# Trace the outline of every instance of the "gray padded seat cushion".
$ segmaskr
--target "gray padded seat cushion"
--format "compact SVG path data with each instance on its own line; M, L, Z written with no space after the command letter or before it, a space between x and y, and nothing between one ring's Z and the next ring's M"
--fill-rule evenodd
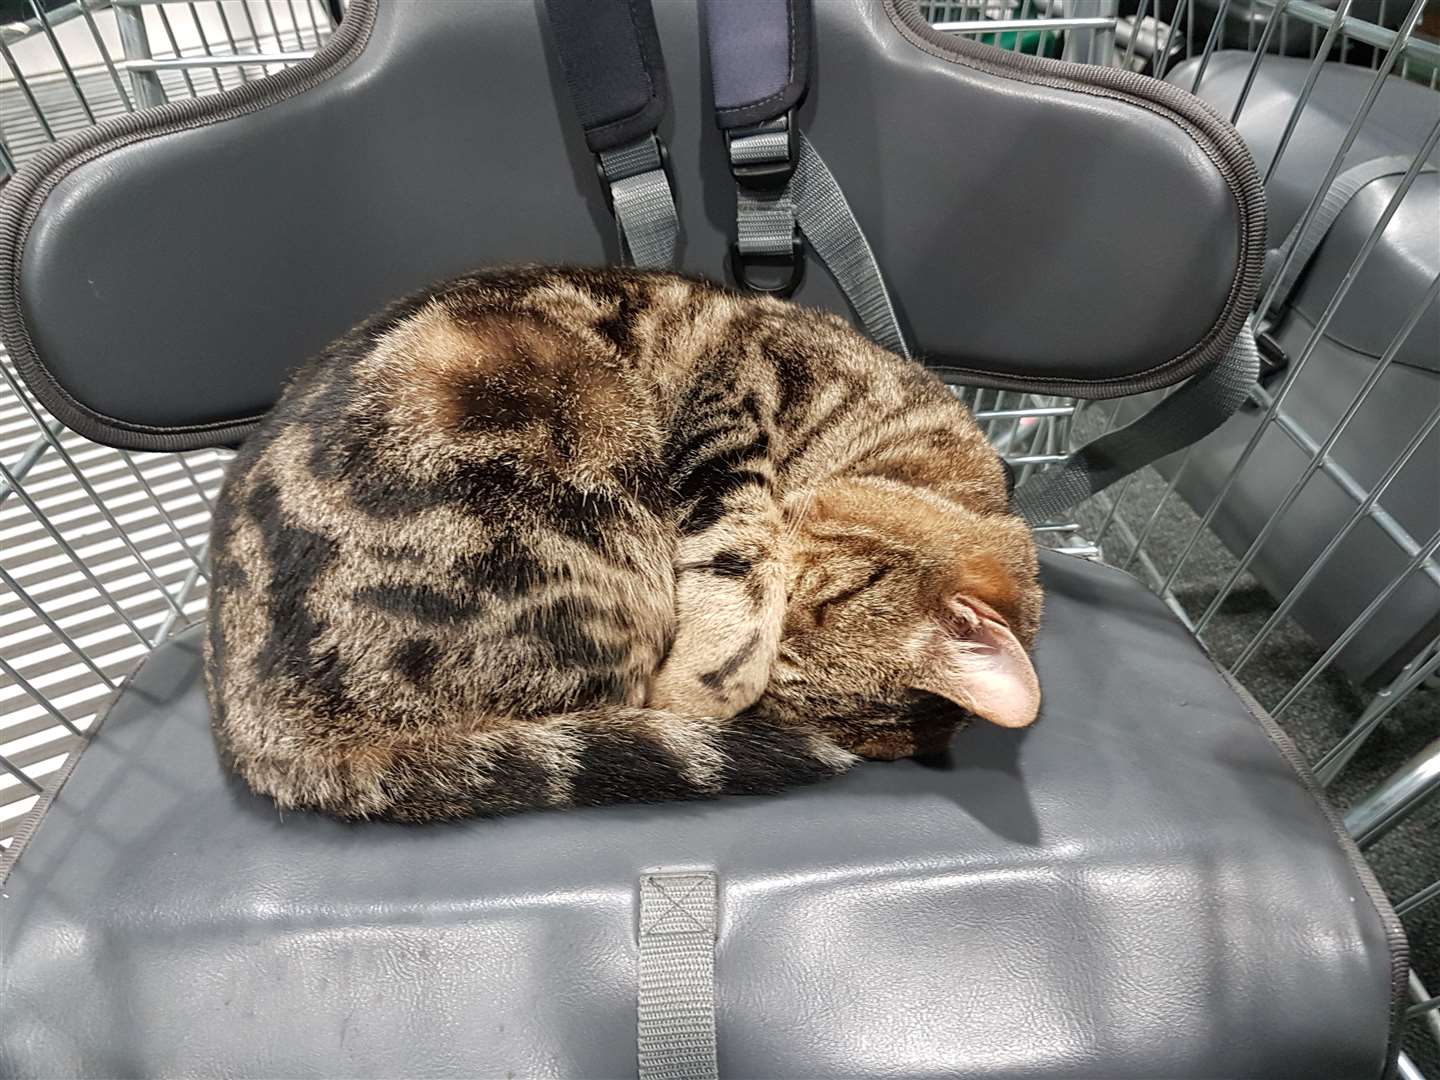
M1281 749L1158 599L1122 573L1065 557L1046 557L1047 617L1037 657L1047 702L1039 724L1024 733L977 726L956 739L951 764L866 764L839 781L774 798L548 813L435 827L347 824L302 814L282 818L222 772L210 740L200 674L201 634L191 628L151 656L125 687L10 873L0 906L6 979L0 998L0 1074L7 1076L634 1076L636 880L646 869L713 867L721 878L717 992L721 1075L1021 1078L1370 1078L1382 1075L1390 1036L1398 925Z
M1440 269L1440 177L1433 173L1418 176L1328 327L1327 336L1347 348L1378 359L1426 293ZM1278 167L1266 186L1269 246L1278 246L1305 211L1374 81L1374 71L1329 61L1323 65ZM1372 181L1352 199L1334 223L1293 296L1294 307L1313 324L1318 321L1399 185L1399 175ZM1387 79L1343 163L1342 170L1379 158L1402 157L1408 161L1422 146L1437 120L1436 92L1419 84L1393 76ZM1256 73L1236 126L1263 173L1268 169L1309 71L1311 61L1292 57L1266 57ZM1196 93L1223 115L1230 116L1248 77L1253 54L1223 50L1212 57ZM1439 372L1440 304L1432 303L1397 355L1398 363ZM1193 85L1198 58L1176 66L1166 80L1187 89ZM1440 165L1439 147L1428 156L1431 165Z

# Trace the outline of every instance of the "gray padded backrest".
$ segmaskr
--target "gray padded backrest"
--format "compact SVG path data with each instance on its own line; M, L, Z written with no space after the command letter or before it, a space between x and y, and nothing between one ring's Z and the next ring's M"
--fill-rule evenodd
M1327 336L1362 355L1379 358L1440 271L1440 177L1433 173L1417 177L1327 329ZM1320 72L1267 190L1271 244L1278 244L1302 216L1375 77L1369 69L1327 62ZM1397 188L1399 175L1372 181L1352 199L1335 221L1293 297L1294 306L1312 323L1317 322ZM1430 88L1392 76L1385 84L1341 165L1343 171L1376 158L1409 158L1420 149L1437 119L1437 97ZM1260 168L1268 169L1311 65L1309 59L1269 57L1253 77L1238 125ZM1251 53L1224 51L1212 56L1199 93L1228 116L1250 78ZM1396 355L1396 362L1440 372L1440 303L1431 303ZM1178 85L1192 86L1198 59L1179 64L1168 76ZM1440 148L1429 155L1429 162L1440 167Z
M33 158L0 196L0 332L28 382L54 414L90 437L131 448L176 449L236 441L266 411L292 367L387 300L476 266L541 262L598 264L616 259L614 229L567 97L540 3L352 1L341 27L317 56L279 76L218 96L117 119ZM1044 61L1001 52L932 31L911 0L816 3L816 69L800 121L846 191L887 275L911 343L926 361L973 383L1105 396L1171 384L1223 353L1252 304L1264 240L1263 197L1247 151L1231 129L1188 93L1127 72ZM674 103L665 126L685 234L683 268L719 279L733 224L734 188L711 114L694 3L655 5ZM814 264L796 300L844 312L844 299Z

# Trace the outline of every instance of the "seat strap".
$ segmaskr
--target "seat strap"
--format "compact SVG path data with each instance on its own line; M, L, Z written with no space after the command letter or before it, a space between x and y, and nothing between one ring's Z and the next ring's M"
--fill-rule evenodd
M1185 448L1214 431L1242 406L1260 375L1260 358L1256 345L1252 320L1247 320L1224 357L1210 368L1196 375L1127 426L1098 437L1070 454L1064 461L1018 487L1011 506L1033 526L1053 520L1078 503L1150 463Z
M640 881L638 941L638 1073L641 1080L714 1080L718 1075L714 979L714 960L717 923L717 880L714 872L661 872L645 874Z
M909 351L876 258L841 188L817 151L799 131L797 109L808 87L812 44L810 0L701 0L717 123L725 137L731 170L737 186L736 237L730 253L730 272L737 285L747 290L789 297L802 281L807 243L845 294L864 330L879 344L908 357Z
M1413 159L1403 154L1372 159L1355 165L1336 176L1302 235L1303 214L1279 246L1266 252L1260 292L1262 296L1268 295L1273 282L1279 277L1271 307L1277 311L1289 301L1301 276L1336 221L1349 203L1362 189L1378 179L1407 172ZM1436 166L1428 164L1421 167L1421 172L1436 172Z
M589 148L597 160L597 170L618 228L622 250L634 266L663 268L674 264L678 247L679 223L666 149L656 130L668 109L668 85L650 0L544 0L566 82Z

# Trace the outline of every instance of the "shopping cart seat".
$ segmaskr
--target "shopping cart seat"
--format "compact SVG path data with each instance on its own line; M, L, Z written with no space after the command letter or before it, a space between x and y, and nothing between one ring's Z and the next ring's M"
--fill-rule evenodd
M0 1076L624 1076L636 1073L639 879L657 870L714 872L719 886L714 979L682 966L696 1031L713 985L721 1076L963 1076L985 1080L1381 1077L1394 1059L1405 975L1404 941L1389 906L1278 733L1230 687L1163 603L1125 575L1068 557L1046 557L1047 616L1037 660L1046 698L1041 722L1024 733L979 727L957 738L951 763L866 764L835 782L767 798L551 813L420 828L281 815L224 772L209 735L195 628L150 654L6 858L0 894ZM231 445L252 429L295 364L388 299L478 265L616 260L614 226L539 4L348 1L341 26L314 57L228 93L117 118L37 155L0 189L0 335L35 397L67 426L112 446L157 451ZM1126 72L1009 55L935 31L912 0L814 4L815 85L792 116L834 174L877 256L911 348L962 381L1021 394L1108 397L1214 378L1253 305L1265 236L1260 178L1234 129L1182 90ZM720 279L736 224L736 179L713 119L695 3L655 4L671 95L663 125L688 271ZM846 297L813 259L795 299L848 313Z
M1247 708L1159 599L1122 573L1061 555L1044 562L1048 612L1037 654L1046 707L1029 732L977 727L956 738L949 763L866 764L835 782L771 798L535 814L437 827L346 824L302 813L282 816L223 771L212 748L201 675L201 632L191 628L151 656L123 689L48 809L5 886L0 1073L9 1076L626 1076L635 1073L635 895L639 876L657 867L705 867L718 873L720 903L715 985L722 1076L1378 1078L1386 1058L1398 931L1369 874L1268 718Z

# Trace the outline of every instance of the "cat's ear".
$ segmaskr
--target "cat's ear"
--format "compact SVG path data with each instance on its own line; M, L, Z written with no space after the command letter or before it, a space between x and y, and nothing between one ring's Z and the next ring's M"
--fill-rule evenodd
M959 595L947 599L944 612L929 632L916 689L934 693L999 726L1013 728L1026 727L1036 719L1040 703L1040 687L1028 655L1004 619L990 607L974 597Z

